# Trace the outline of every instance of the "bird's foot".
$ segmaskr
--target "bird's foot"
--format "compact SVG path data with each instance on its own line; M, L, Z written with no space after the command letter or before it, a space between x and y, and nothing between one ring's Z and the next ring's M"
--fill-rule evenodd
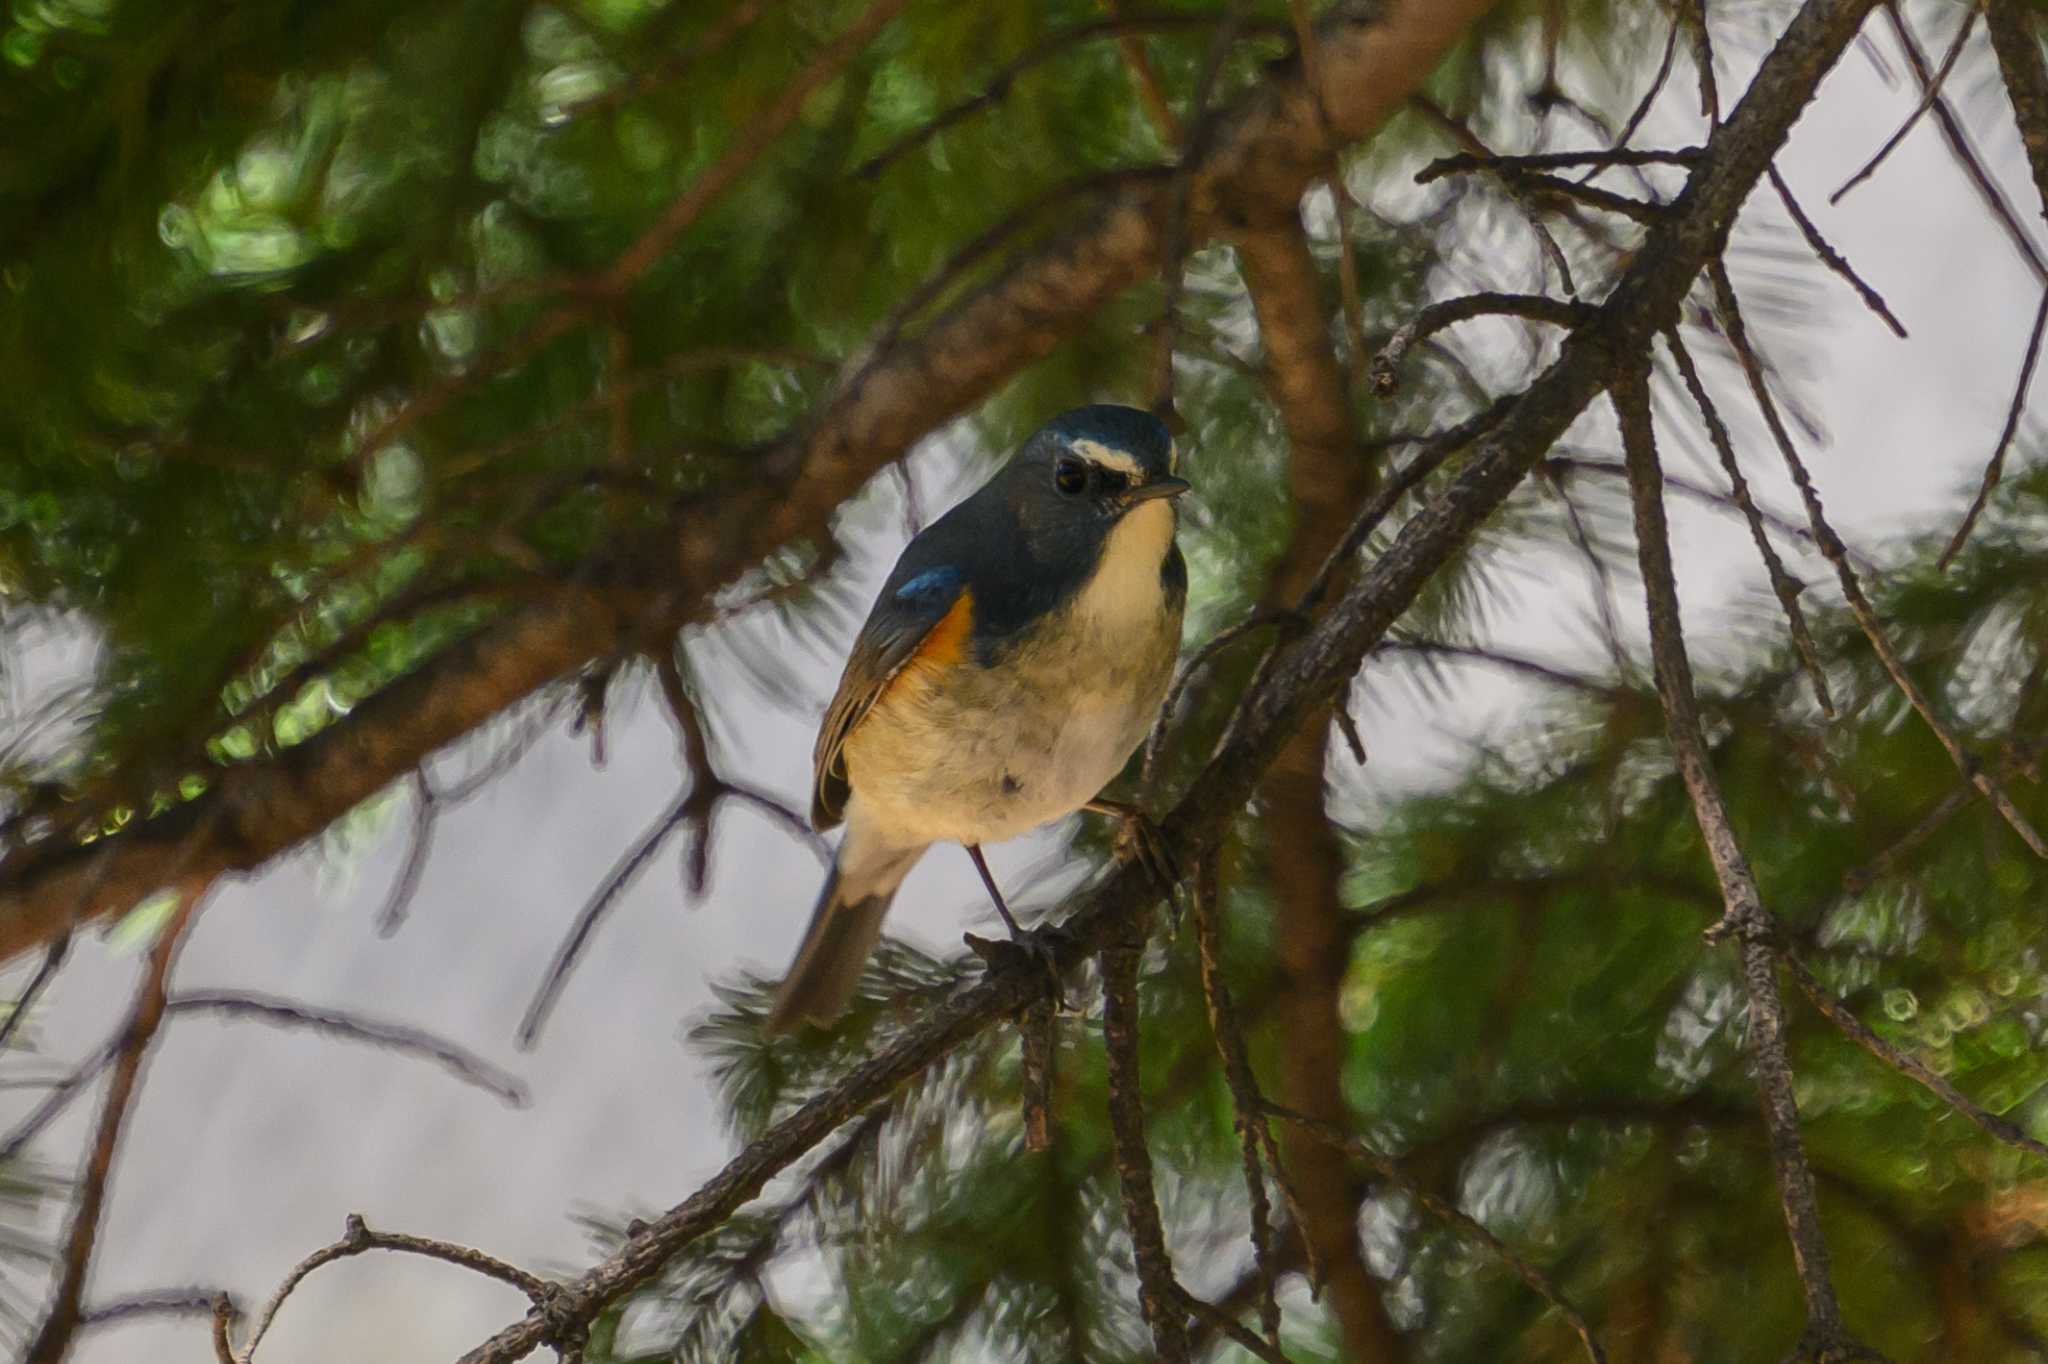
M1156 822L1135 804L1099 799L1086 804L1085 809L1118 819L1119 825L1113 845L1113 855L1120 860L1136 860L1146 869L1171 907L1175 902L1175 893L1183 878L1181 871Z
M1049 984L1051 1002L1055 1010L1064 1013L1067 1009L1057 946L1070 936L1062 926L1048 925L1034 930L1019 930L1007 939L987 939L972 933L963 934L965 945L980 959L991 976L1012 972L1033 972L1042 974Z

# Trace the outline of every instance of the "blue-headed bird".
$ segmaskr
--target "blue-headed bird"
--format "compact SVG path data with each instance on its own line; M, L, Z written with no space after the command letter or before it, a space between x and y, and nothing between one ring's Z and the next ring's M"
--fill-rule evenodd
M1175 472L1175 445L1161 420L1135 408L1097 404L1067 412L1037 431L987 483L917 535L903 551L857 637L814 747L812 822L821 832L844 822L846 831L800 947L767 1016L770 1032L834 1020L848 1004L897 888L932 843L964 844L1013 934L1018 931L981 853L981 844L1009 839L1082 808L1133 818L1135 810L1099 798L1152 726L1170 682L1178 654L1187 583L1174 500L1190 488Z

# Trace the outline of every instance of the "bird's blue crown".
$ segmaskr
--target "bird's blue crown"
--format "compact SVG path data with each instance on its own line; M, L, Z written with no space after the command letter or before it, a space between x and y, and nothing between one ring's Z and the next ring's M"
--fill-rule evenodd
M1173 441L1167 426L1152 413L1133 407L1110 404L1097 404L1073 409L1055 418L1044 427L1039 436L1067 445L1084 439L1131 455L1151 477L1172 473Z

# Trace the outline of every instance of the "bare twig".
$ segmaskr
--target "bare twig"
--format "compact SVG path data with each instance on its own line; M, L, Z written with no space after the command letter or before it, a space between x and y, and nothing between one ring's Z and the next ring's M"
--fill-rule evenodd
M1897 129L1863 165L1837 188L1829 197L1830 204L1836 204L1850 191L1871 176L1941 96L1942 89L1975 26L1980 6L1973 0L1965 6L1952 41L1931 79L1926 81L1922 96Z
M1901 339L1908 338L1907 330L1889 308L1882 296L1858 274L1846 259L1832 248L1798 202L1775 164L1766 173L1786 210L1819 260L1852 287L1866 306L1873 312Z
M291 1028L303 1028L332 1037L376 1046L436 1063L462 1081L487 1091L513 1107L524 1107L530 1099L524 1082L470 1051L415 1027L338 1010L315 1009L289 999L252 992L208 991L176 994L166 1003L168 1013L206 1013L228 1018L255 1020Z
M1701 146L1670 149L1641 149L1617 148L1516 155L1470 152L1437 158L1415 174L1416 183L1427 183L1446 176L1479 171L1501 174L1590 166L1596 168L1658 165L1697 166L1705 152Z
M1420 112L1465 151L1460 155L1443 158L1416 174L1416 183L1424 183L1450 171L1438 168L1456 163L1460 169L1478 169L1493 175L1500 188L1519 211L1536 238L1547 261L1557 270L1561 286L1566 294L1575 299L1578 293L1568 258L1533 204L1528 201L1517 175L1505 168L1511 159L1497 155L1470 128L1425 94L1410 95L1409 106Z
M1676 327L1666 332L1667 343L1686 389L1700 412L1711 442L1731 484L1731 497L1743 515L1765 566L1771 587L1786 617L1792 641L1823 713L1832 718L1835 712L1826 672L1814 642L1799 599L1805 585L1792 577L1768 540L1763 519L1751 495L1728 432Z
M1879 1037L1847 1005L1824 986L1797 955L1789 950L1779 953L1790 975L1815 1008L1845 1035L1884 1064L1920 1084L1989 1135L2003 1143L2048 1159L2048 1145L2030 1136L2012 1122L1988 1111L1922 1062Z
M139 1085L144 1061L164 1017L168 977L187 929L211 883L211 878L193 878L177 890L178 900L148 956L134 1004L112 1060L113 1071L102 1112L79 1183L80 1193L65 1244L52 1301L22 1358L24 1364L60 1364L82 1319L81 1298L96 1242L117 1147Z
M1277 1154L1232 997L1222 975L1217 896L1217 871L1214 857L1205 859L1195 872L1192 897L1203 995L1226 1083L1234 1103L1234 1127L1239 1139L1242 1170L1247 1192L1260 1322L1269 1343L1278 1350L1280 1314L1275 1295L1274 1250L1270 1208L1261 1163L1261 1145L1271 1154ZM1303 1246L1313 1254L1312 1243L1304 1235ZM1299 1215L1291 1212L1298 1230L1303 1224ZM1321 1278L1312 1268L1311 1279Z
M1385 1180L1406 1192L1435 1217L1487 1247L1565 1318L1575 1331L1593 1364L1604 1364L1605 1355L1583 1314L1557 1289L1550 1277L1508 1246L1487 1227L1419 1183L1395 1161L1374 1149L1362 1138L1338 1124L1317 1119L1268 1102L1266 1112L1336 1148L1361 1158Z
M649 861L691 814L691 793L686 790L651 824L617 862L577 914L522 1017L516 1036L522 1051L531 1049L596 927L620 899Z
M359 1214L348 1215L343 1237L306 1257L289 1272L258 1315L248 1343L234 1356L237 1364L249 1364L282 1306L308 1275L328 1264L372 1251L387 1251L418 1255L462 1267L509 1284L523 1292L539 1310L554 1302L558 1288L549 1282L473 1248L434 1239L369 1229Z
M1545 466L1549 484L1564 508L1567 534L1578 554L1588 566L1597 621L1618 681L1625 681L1630 675L1629 659L1622 640L1616 615L1613 578L1606 560L1599 553L1590 536L1576 502L1570 495L1566 481L1553 463Z
M1271 627L1287 632L1298 632L1307 626L1306 618L1290 611L1274 611L1256 609L1243 619L1219 632L1201 646L1182 666L1167 694L1156 722L1148 738L1141 764L1140 787L1148 791L1152 789L1158 761L1171 723L1186 692L1216 655L1257 631Z
M67 955L71 940L70 931L63 931L51 940L33 976L21 993L9 1006L4 1020L0 1020L0 1050L4 1050L22 1025L32 1007L54 977Z
M1479 316L1496 315L1513 316L1569 328L1583 322L1592 310L1591 305L1537 295L1483 292L1432 303L1396 331L1372 360L1370 376L1374 391L1384 397L1399 389L1398 370L1410 348L1448 327Z
M1717 259L1706 267L1724 331L1741 362L1752 391L1800 493L1821 552L1835 567L1842 592L1855 620L1894 683L1960 769L2038 857L2048 858L2048 844L1938 715L1896 651L1863 589L1840 539L1826 521L1819 496L1767 389L1760 359L1747 336L1735 294L1724 265Z
M1820 1228L1812 1173L1805 1155L1784 1032L1783 1008L1768 940L1774 928L1735 834L1708 754L1684 641L1661 490L1661 473L1652 430L1646 371L1627 374L1613 391L1629 473L1639 558L1645 586L1655 678L1672 747L1724 900L1723 918L1714 931L1735 933L1749 1002L1749 1039L1772 1160L1806 1306L1807 1326L1800 1347L1838 1359L1857 1348L1844 1327L1831 1279L1827 1247Z
M2022 224L1995 178L1989 174L1966 129L1945 95L1937 93L1930 107L1953 157L1960 164L1981 199L2039 283L2048 287L2048 263ZM1893 0L1884 0L1881 7L1918 81L1925 87L1932 81L1927 61L1905 16Z
M1693 42L1693 54L1700 90L1700 111L1712 123L1720 123L1721 115L1714 65L1715 61L1711 35L1707 20L1708 0L1692 0L1690 32Z
M1160 1359L1169 1364L1186 1364L1188 1357L1183 1300L1167 1252L1154 1189L1151 1161L1146 1143L1138 1046L1137 970L1141 947L1132 943L1119 943L1102 951L1103 1019L1108 1066L1108 1108L1118 1177L1140 1283L1140 1303Z
M158 1316L210 1315L220 1294L220 1290L195 1287L185 1287L124 1295L84 1309L80 1315L79 1328L98 1327Z
M384 937L392 936L403 926L430 855L440 799L423 767L413 773L414 805L406 854L376 919L377 933Z
M1203 1321L1253 1356L1270 1364L1291 1364L1280 1349L1276 1338L1263 1339L1245 1327L1223 1310L1176 1284L1177 1300L1185 1311Z
M1938 569L1945 570L1961 550L2002 477L2004 461L2025 409L2027 396L2042 347L2044 326L2048 326L2048 288L2044 288L2027 344L2020 372L2002 429L1986 467L1978 490L1957 530L1936 561Z
M1609 153L1625 150L1629 141L1640 127L1667 82L1675 63L1678 36L1684 20L1674 13L1659 65L1649 84L1614 139ZM1580 178L1587 182L1613 162L1591 165Z

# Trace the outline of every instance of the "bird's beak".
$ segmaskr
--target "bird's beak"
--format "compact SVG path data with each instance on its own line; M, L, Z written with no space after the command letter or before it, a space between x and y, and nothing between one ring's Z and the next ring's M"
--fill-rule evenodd
M1132 489L1125 495L1128 503L1133 506L1145 501L1163 498L1176 498L1190 491L1192 485L1186 480L1172 476L1162 476Z

